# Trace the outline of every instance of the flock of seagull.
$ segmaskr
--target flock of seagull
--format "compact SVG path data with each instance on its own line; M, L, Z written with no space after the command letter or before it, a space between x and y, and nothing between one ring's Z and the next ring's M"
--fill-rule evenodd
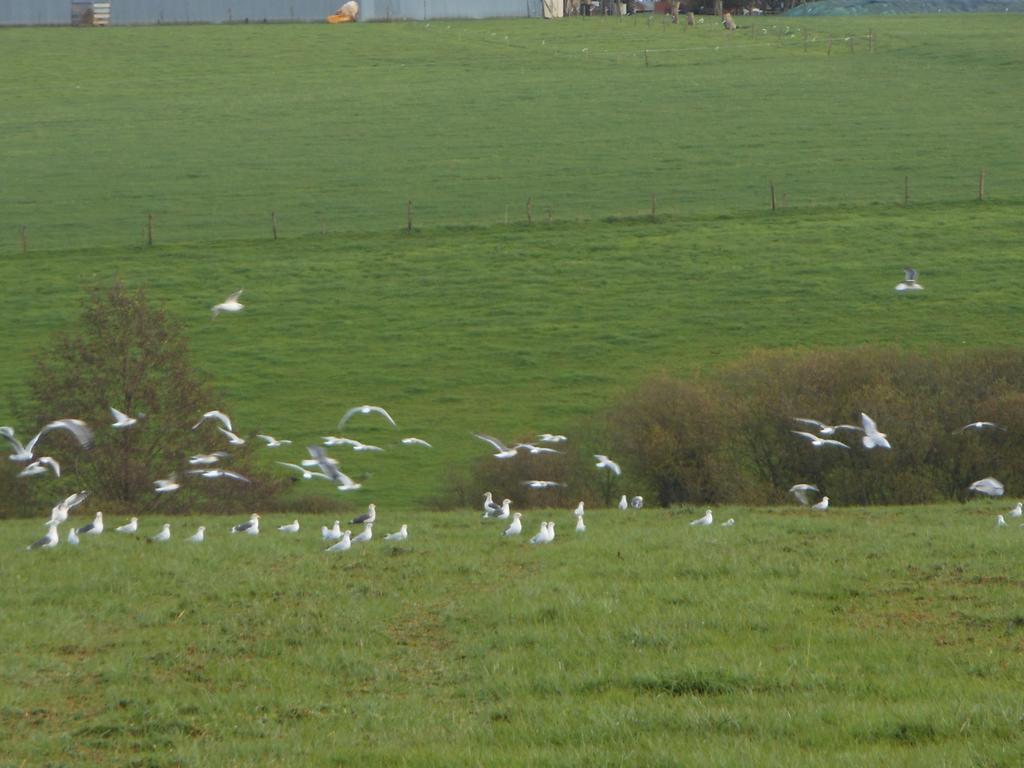
M18 476L61 475L60 463L51 456L35 456L40 439L57 430L68 431L83 449L93 446L93 433L85 422L67 417L47 424L24 445L10 426L0 426L0 436L10 445L12 461L27 464ZM336 460L328 455L327 447L345 446L356 452L379 452L385 449L347 437L324 436L321 445L306 446L309 457L298 464L280 461L276 463L299 473L303 480L321 479L331 482L342 493L361 489L363 485L342 472ZM872 418L862 411L859 424L831 424L812 418L793 418L806 429L790 431L816 449L833 448L851 450L851 446L836 437L842 432L859 433L864 449L892 450L891 443ZM321 528L321 538L330 545L325 552L342 552L372 540L377 507L370 503L367 512L351 520L349 524L364 526L354 537L351 530L342 530L340 520ZM510 445L491 435L472 433L494 450L493 456L501 461L514 458L522 451L531 455L561 454L554 446L569 440L564 434L540 433L535 442ZM68 520L70 512L89 498L86 491L75 492L52 508L46 535L28 546L29 550L55 548L59 542L59 527ZM226 479L247 483L251 481L240 474L214 465L230 455L225 451L190 456L188 474L207 479ZM511 513L511 500L506 498L498 505L489 491L484 494L483 520L512 520L502 535L510 538L522 534L522 513ZM231 447L242 445L247 441L236 433L229 415L213 409L203 414L192 428L197 429L207 422L213 422ZM797 483L788 490L799 503L817 511L827 511L831 499L811 483ZM83 537L96 537L104 532L103 512L96 512L92 522L69 529L67 544L78 545ZM349 408L337 424L342 430L354 416L377 415L397 429L397 423L386 409L371 404ZM1003 483L991 476L970 484L969 491L997 498L1005 493ZM241 289L212 307L213 319L222 313L242 312ZM132 416L111 406L112 429L123 430L136 426L143 415ZM904 279L894 289L900 293L923 290L916 269L906 267ZM260 535L260 515L254 512L249 520L230 527L231 534ZM546 545L555 539L555 521L544 521L529 543ZM617 477L622 475L621 465L605 454L594 454L595 467ZM182 487L176 476L154 480L154 493L172 493ZM959 428L958 432L1006 429L991 421L976 421ZM584 501L580 501L573 513L576 533L586 532ZM534 490L562 487L566 484L549 480L525 480L521 483ZM643 508L643 496L621 497L618 506L622 510ZM156 544L172 539L169 522L147 540ZM293 442L264 434L256 434L270 448L280 448ZM114 530L122 535L138 533L138 518L134 517ZM407 523L383 539L399 543L409 538ZM714 514L709 508L703 516L690 522L691 527L713 526ZM432 448L431 443L416 437L407 437L400 440L402 445ZM300 526L298 519L276 529L282 534L299 534ZM186 540L198 544L206 540L206 526L201 526ZM1014 519L1022 516L1022 503L1018 503L1008 514ZM1008 525L1002 513L997 516L997 526ZM730 528L736 521L731 518L719 525Z

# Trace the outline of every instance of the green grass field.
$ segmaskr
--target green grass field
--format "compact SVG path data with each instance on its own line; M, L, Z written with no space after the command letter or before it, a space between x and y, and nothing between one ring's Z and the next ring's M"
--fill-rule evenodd
M1024 18L977 16L790 20L763 19L728 36L711 20L691 30L631 19L383 25L0 30L0 125L5 141L0 189L0 291L9 329L0 338L0 391L23 396L33 354L77 317L86 288L121 278L183 318L198 364L212 376L241 431L267 431L297 442L274 457L294 461L352 405L377 402L393 411L401 430L353 421L353 435L394 449L377 456L337 454L347 472L371 475L346 508L380 505L379 534L410 523L411 542L326 556L314 531L328 519L304 514L302 536L247 538L229 537L227 520L174 520L176 538L163 547L109 534L74 549L25 554L43 518L0 524L0 643L0 765L942 765L1017 766L1024 748L1017 528L992 527L1004 504L828 511L718 509L736 528L689 529L701 509L592 512L586 537L573 537L568 512L525 510L531 535L541 518L558 520L560 537L549 548L502 540L472 512L427 512L447 472L486 454L473 429L511 438L574 429L650 373L700 370L760 349L887 343L902 346L1019 345L1024 227L1023 107L1013 79L1023 63ZM208 308L241 287L247 311L211 322ZM921 270L922 296L893 294L906 263ZM188 548L182 533L202 521L211 527L207 544ZM430 439L435 450L393 447L406 434ZM142 246L147 214L154 214L155 246ZM414 200L415 232L404 233L407 200ZM986 200L976 200L980 169L986 169ZM771 180L781 209L767 210Z
M341 555L323 555L314 518L293 538L266 528L258 538L230 536L225 519L174 521L177 537L204 521L210 526L205 545L189 545L181 537L159 546L109 532L76 548L20 554L15 550L41 533L38 523L21 521L0 526L0 575L7 586L0 637L5 653L0 699L5 765L239 766L244 765L768 765L1017 766L1023 746L1021 686L1024 615L1019 604L1021 528L994 529L993 514L1008 504L834 511L819 516L796 510L719 509L719 518L736 517L735 528L692 529L687 524L700 510L591 511L586 535L574 535L568 510L551 513L559 536L545 548L500 539L498 523L482 524L474 513L403 511L381 515L380 533L410 523L410 540L397 548L377 541ZM542 517L528 514L526 528L531 534Z

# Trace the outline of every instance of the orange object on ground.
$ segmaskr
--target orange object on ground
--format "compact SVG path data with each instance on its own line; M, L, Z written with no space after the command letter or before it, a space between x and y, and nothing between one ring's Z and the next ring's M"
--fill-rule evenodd
M349 16L336 15L332 15L327 17L327 22L331 24L339 24L351 22L355 21L355 19Z

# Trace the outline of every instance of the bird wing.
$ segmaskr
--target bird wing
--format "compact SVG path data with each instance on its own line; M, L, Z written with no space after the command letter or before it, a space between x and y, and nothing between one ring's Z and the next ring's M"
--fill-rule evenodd
M905 274L905 280L908 282L916 282L918 278L918 272L916 269L909 267L905 267L903 270Z
M384 417L393 427L397 427L396 423L389 413L382 407L376 406L370 406L368 410L378 413Z
M473 436L490 444L497 450L503 452L509 449L499 440L490 436L478 433L473 433Z
M820 440L819 436L803 431L791 430L792 433L807 439L811 441L816 441Z
M866 434L871 437L879 434L875 421L868 415L862 412L861 417L863 428Z
M13 429L5 426L6 427L0 427L0 435L8 441L14 450L14 452L20 454L25 452L25 448L21 442L15 438Z
M248 483L252 482L247 478L237 473L228 470L223 470L221 473L223 477L227 477Z
M815 419L803 418L798 417L794 417L793 420L797 422L813 426L819 429L824 429L827 425L822 422Z
M345 482L347 479L340 471L327 454L326 450L322 446L316 445L307 446L307 450L312 458L316 461L318 466L329 479L334 482Z
M61 419L49 423L43 427L40 431L25 447L30 454L33 451L34 447L41 437L48 432L57 429L64 429L72 433L81 446L88 449L92 447L93 443L93 434L85 422L77 419Z
M109 411L110 410L115 419L119 422L128 420L129 417L124 413L113 407L110 407Z
M239 441L245 442L229 429L218 426L217 429L223 434L229 438L229 440L236 442Z
M851 447L846 444L841 442L841 441L829 439L826 439L821 442L825 445L832 445L849 449Z

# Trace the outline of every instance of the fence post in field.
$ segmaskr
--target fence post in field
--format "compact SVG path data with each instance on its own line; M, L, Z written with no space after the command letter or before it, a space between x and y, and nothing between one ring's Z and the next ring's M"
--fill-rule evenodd
M648 50L644 48L644 54L645 66L649 68L649 63Z
M978 197L979 201L984 199L985 187L985 169L982 169L979 176L978 193Z
M905 206L909 205L910 197L909 175L905 175L904 194L904 204Z
M21 225L20 230L20 240L21 250L22 254L27 254L28 250L27 225Z
M413 230L413 203L410 198L407 202L407 232L411 233Z
M528 225L532 225L532 197L527 199L526 207L527 221Z
M276 212L272 212L272 230L273 240L277 241L278 237L277 217Z
M153 246L153 215L148 213L147 218L147 223L146 238L147 246Z
M775 188L774 184L771 180L769 183L770 191L770 200L771 210L774 211L776 210L776 201Z
M651 218L653 222L656 218L656 193L652 192L651 199Z

